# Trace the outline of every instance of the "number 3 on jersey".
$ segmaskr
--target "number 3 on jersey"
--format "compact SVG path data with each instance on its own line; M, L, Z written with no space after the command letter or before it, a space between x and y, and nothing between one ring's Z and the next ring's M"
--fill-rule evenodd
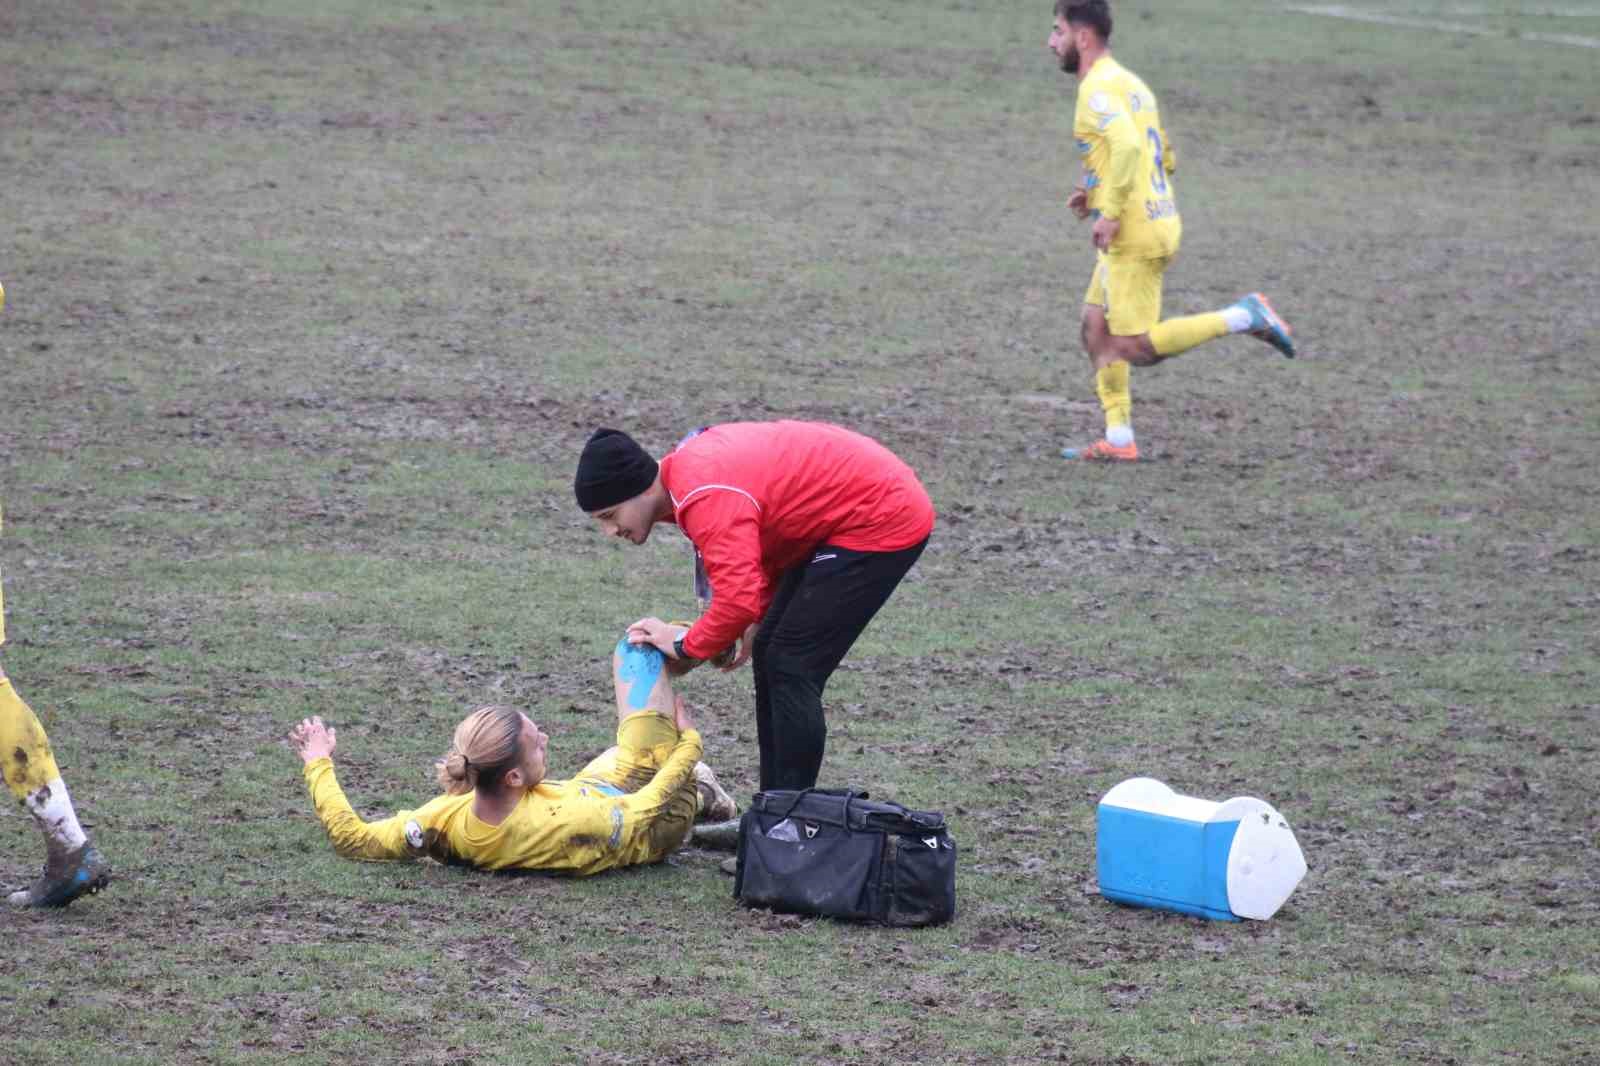
M1151 179L1152 188L1159 195L1164 195L1167 191L1168 185L1166 180L1163 153L1163 147L1161 139L1155 127L1146 127L1147 136L1151 144L1154 158Z

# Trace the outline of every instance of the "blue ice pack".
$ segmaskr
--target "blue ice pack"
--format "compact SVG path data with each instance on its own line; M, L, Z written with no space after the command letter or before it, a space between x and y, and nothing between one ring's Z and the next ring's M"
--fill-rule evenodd
M1100 895L1117 902L1231 921L1243 918L1267 920L1281 907L1308 870L1302 852L1287 822L1271 805L1253 797L1238 797L1219 803L1178 794L1161 782L1150 778L1133 778L1118 784L1100 799L1097 820L1097 864Z

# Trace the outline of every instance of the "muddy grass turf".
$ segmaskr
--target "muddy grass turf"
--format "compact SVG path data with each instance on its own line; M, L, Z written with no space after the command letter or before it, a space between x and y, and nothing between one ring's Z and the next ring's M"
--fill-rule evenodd
M1048 3L460 3L22 3L0 5L0 408L9 673L46 722L79 807L121 877L109 893L58 914L4 914L3 1060L18 1062L885 1063L1590 1062L1600 1012L1596 787L1600 245L1595 49L1518 39L1518 31L1600 38L1600 18L1418 3L1403 14L1484 26L1489 36L1365 24L1226 2L1118 4L1117 53L1160 93L1178 152L1185 250L1168 276L1167 313L1207 310L1261 287L1295 325L1305 358L1288 363L1250 339L1223 340L1134 379L1139 466L1069 467L1055 453L1096 436L1099 414L1075 336L1090 250L1061 204L1077 164L1069 134L1072 87L1045 54ZM608 743L607 649L628 620L691 610L688 547L669 530L638 551L603 542L569 498L576 449L595 424L623 425L656 450L709 421L787 416L837 421L876 435L916 465L942 515L928 554L829 686L826 779L947 812L962 850L957 922L926 932L871 930L737 909L711 852L579 883L343 862L325 844L282 736L297 717L319 712L339 727L341 779L360 810L378 815L429 797L428 768L462 713L483 700L516 701L548 728L557 774ZM1260 794L1295 825L1312 872L1273 922L1226 925L1109 905L1094 893L1094 801L1135 774L1208 798ZM725 782L748 794L756 762L748 678L695 675L686 686ZM0 879L21 884L40 852L21 815L0 822Z

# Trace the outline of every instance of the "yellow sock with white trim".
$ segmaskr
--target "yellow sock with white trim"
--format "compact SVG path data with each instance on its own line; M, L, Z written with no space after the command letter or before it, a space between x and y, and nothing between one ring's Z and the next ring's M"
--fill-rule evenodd
M1164 357L1178 354L1211 340L1224 336L1231 332L1229 322L1223 312L1211 312L1170 319L1160 322L1150 330L1149 339L1156 353Z
M1126 361L1120 360L1096 371L1096 388L1105 414L1106 439L1112 444L1122 448L1133 442L1134 436L1131 425L1130 367Z

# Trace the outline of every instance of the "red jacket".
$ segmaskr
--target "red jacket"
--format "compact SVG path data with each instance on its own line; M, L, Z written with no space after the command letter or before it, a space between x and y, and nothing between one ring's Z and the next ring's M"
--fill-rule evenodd
M793 421L719 424L687 440L660 462L660 476L674 506L672 518L700 551L713 591L711 608L685 635L684 650L695 659L709 658L733 643L749 624L765 616L783 572L805 561L823 543L851 550L889 552L912 547L928 537L934 525L934 510L928 495L910 467L877 441L834 425Z

